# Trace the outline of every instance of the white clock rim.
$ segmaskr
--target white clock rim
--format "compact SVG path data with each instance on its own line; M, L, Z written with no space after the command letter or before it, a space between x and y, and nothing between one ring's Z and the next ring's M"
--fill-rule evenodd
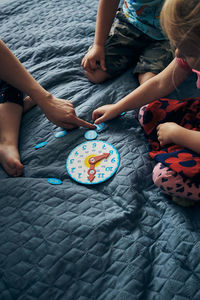
M92 141L87 141L77 145L76 147L71 150L67 158L66 165L67 172L70 177L75 181L78 183L83 184L89 185L93 185L101 183L106 181L112 177L116 172L119 167L120 161L120 156L118 151L115 146L114 146L110 143L105 141L97 140L90 140ZM69 171L68 167L68 163L70 155L73 152L79 147L84 144L94 143L95 142L100 142L108 145L112 147L115 151L117 155L117 159L118 158L116 167L112 173L111 172L110 176L105 179L101 180L97 182L82 182L78 180L74 177L72 175Z

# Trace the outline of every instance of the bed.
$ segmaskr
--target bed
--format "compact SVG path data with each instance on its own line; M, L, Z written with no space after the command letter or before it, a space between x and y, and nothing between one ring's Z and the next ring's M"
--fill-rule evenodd
M88 300L131 300L136 299L161 300L177 300L200 299L200 205L185 208L174 203L152 183L152 171L154 164L148 154L148 144L137 118L137 111L131 111L107 123L107 128L99 134L98 139L113 144L120 154L120 164L116 174L107 181L98 185L82 185L71 179L66 170L66 160L71 150L85 141L84 134L87 129L81 128L70 131L62 138L55 138L54 133L58 128L47 120L39 107L35 107L22 117L19 145L21 159L25 167L21 178L11 178L0 167L0 300L7 300ZM1 38L10 48L41 85L58 97L71 100L75 106L77 115L88 121L92 121L92 111L100 105L116 102L139 85L130 68L120 77L102 84L91 84L86 78L80 65L82 58L93 40L98 0L54 1L42 0L0 0ZM195 76L191 75L170 97L178 99L199 95L195 88ZM59 185L48 184L47 178L58 178L63 182ZM35 145L44 141L48 142L45 147L35 150Z

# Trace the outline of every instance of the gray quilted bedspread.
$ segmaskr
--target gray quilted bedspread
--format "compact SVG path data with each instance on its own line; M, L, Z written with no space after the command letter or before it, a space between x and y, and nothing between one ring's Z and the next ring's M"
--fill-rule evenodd
M89 186L79 184L72 180L67 173L65 164L68 155L74 147L85 141L83 128L70 131L62 138L54 138L54 132L59 129L47 120L39 107L35 107L22 118L19 145L21 159L25 167L22 178L11 178L0 168L0 300L88 300L130 300L134 299L149 300L177 300L200 299L200 209L198 205L188 208L179 207L168 198L153 184L151 175L154 163L148 156L148 144L137 119L137 111L132 111L107 123L107 127L97 138L111 143L118 149L121 159L117 173L105 183ZM92 0L16 0L0 0L0 36L35 78L47 89L59 97L71 100L75 106L77 115L91 122L92 110L103 104L116 102L139 84L132 75L132 68L117 79L97 85L88 82L80 65L83 56L93 41L98 0ZM195 91L195 78L191 75L171 97L179 98L197 95ZM50 177L62 179L63 185L51 185L46 181ZM47 140L47 145L35 151L34 145Z

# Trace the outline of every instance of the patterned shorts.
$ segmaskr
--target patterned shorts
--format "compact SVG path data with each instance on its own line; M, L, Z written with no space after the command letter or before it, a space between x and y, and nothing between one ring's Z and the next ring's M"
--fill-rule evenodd
M5 82L1 80L0 81L0 103L10 102L18 104L21 106L23 106L23 100L24 96L22 92L15 88Z
M146 134L151 145L151 149L150 156L152 157L151 153L158 153L165 158L161 162L154 157L157 162L153 170L153 178L154 184L160 188L165 194L178 197L182 199L193 200L200 200L200 192L199 167L200 163L198 163L199 159L199 155L194 153L188 149L185 149L177 145L174 145L174 152L170 152L170 145L159 148L159 144L157 140L157 133L156 128L158 124L164 123L170 121L176 122L186 128L199 127L200 121L200 116L198 112L200 111L200 97L185 101L168 99L158 100L151 103L140 108L138 118L140 123ZM173 164L170 164L168 158L166 157L171 154L172 162L176 164L175 169ZM156 149L152 152L152 147ZM182 149L179 154L178 149ZM181 155L181 160L177 158ZM158 104L162 104L160 108ZM187 172L188 176L185 175Z
M170 46L169 41L165 40L160 40L158 41L151 38L139 30L133 25L129 23L124 15L121 11L118 11L116 15L116 21L114 22L105 46L106 58L105 58L107 73L113 77L119 75L129 68L129 67L134 66L134 74L142 73L151 72L156 74L162 71L172 60L174 56Z

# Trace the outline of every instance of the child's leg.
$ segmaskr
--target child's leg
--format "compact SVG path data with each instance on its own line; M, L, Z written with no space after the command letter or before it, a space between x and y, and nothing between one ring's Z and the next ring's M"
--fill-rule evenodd
M108 38L106 42L105 49L105 58L106 72L102 71L99 66L99 68L93 72L85 72L86 75L91 82L95 83L99 83L111 78L119 76L129 68L137 63L141 49L146 46L146 42L141 41L141 36L143 33L129 23L124 15L121 11L118 11L116 15L116 20L113 24Z
M141 127L143 127L143 118L145 110L148 105L149 104L142 106L139 111L138 115L138 119L140 123Z
M23 107L24 103L23 98L23 93L1 80L0 81L0 163L7 173L11 176L20 176L23 170L23 166L20 160L18 148L18 140L20 124Z
M23 112L24 113L28 112L31 108L32 108L38 104L28 96L24 99Z
M85 74L90 82L98 84L99 83L101 83L110 78L112 77L107 73L106 72L101 70L102 69L98 69L93 72L91 72L85 71Z
M23 166L20 160L18 149L18 139L21 117L23 108L19 105L12 102L0 103L0 163L7 173L11 176L20 176L23 170Z
M162 164L163 163L159 163L154 167L153 174L153 180L156 186L157 186L162 189L163 192L169 195L178 197L190 200L200 200L200 185L196 184L189 179L183 180L182 176L178 174Z
M20 124L21 120L22 112L26 112L32 108L36 104L28 95L23 101L23 95L20 91L9 85L5 81L0 80L0 163L7 173L11 176L21 176L23 169L23 165L20 161L20 158L18 148L18 140Z
M138 78L140 85L165 69L168 65L173 59L174 56L170 46L170 44L167 40L156 41L149 38L149 45L145 48L143 52L140 56L139 62L138 62L134 71L134 73L138 75Z

